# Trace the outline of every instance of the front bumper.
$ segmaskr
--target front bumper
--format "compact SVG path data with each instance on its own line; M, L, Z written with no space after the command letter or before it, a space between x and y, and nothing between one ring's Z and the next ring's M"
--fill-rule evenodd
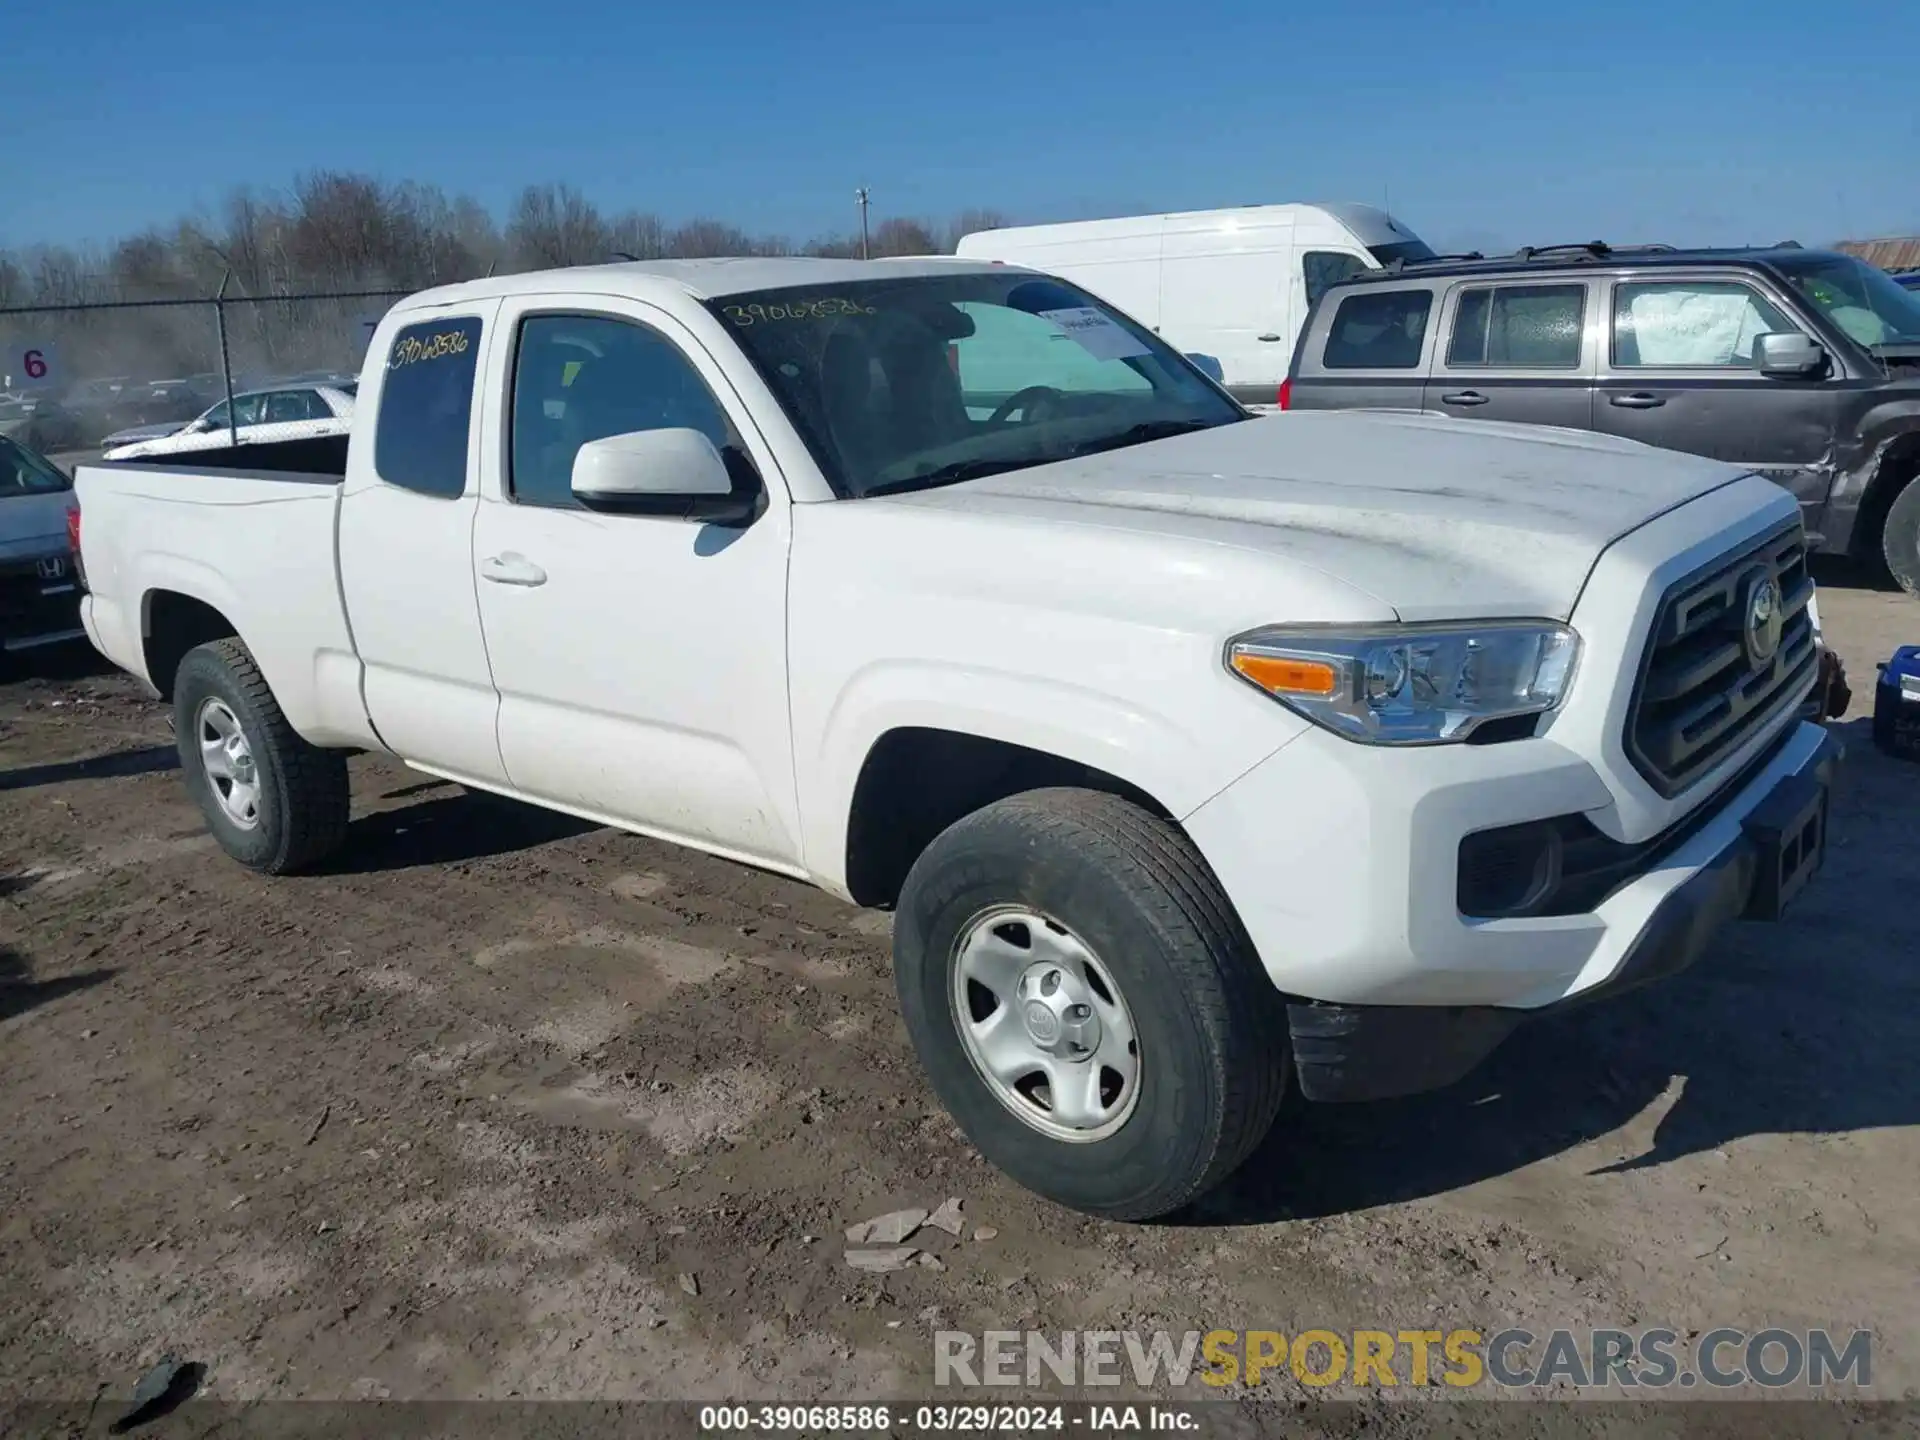
M1507 921L1473 921L1453 912L1428 922L1438 933L1415 947L1406 933L1402 964L1363 966L1378 984L1372 994L1357 995L1349 982L1338 999L1315 991L1313 974L1290 965L1271 912L1254 899L1255 938L1280 989L1286 992L1296 1071L1303 1094L1314 1100L1368 1100L1438 1088L1464 1076L1525 1019L1587 1003L1677 972L1697 960L1723 925L1740 918L1772 919L1810 876L1824 850L1825 799L1842 752L1839 742L1818 725L1800 724L1759 768L1710 799L1687 821L1679 843L1656 851L1647 872L1628 879L1588 914ZM1783 842L1791 860L1799 857L1800 832L1815 813L1819 849L1789 873L1778 869ZM1537 947L1532 967L1516 966L1507 942L1516 938ZM1424 869L1450 872L1453 851L1435 847ZM1482 940L1481 969L1467 969L1475 936ZM1444 968L1425 963L1438 950L1450 959ZM1384 937L1375 927L1366 941L1378 947ZM1335 987L1330 971L1319 992ZM1448 1003L1448 989L1468 1003Z

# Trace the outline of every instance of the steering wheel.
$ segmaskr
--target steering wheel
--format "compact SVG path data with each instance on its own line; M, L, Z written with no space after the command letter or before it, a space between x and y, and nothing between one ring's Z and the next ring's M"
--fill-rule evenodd
M1035 385L1023 388L1007 398L994 410L987 423L995 426L1007 424L1014 411L1023 411L1024 424L1034 421L1036 410L1050 407L1063 398L1062 392L1053 386Z

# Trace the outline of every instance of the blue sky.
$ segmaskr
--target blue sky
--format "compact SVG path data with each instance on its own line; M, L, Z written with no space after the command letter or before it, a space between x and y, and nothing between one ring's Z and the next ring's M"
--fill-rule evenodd
M1345 199L1380 203L1441 248L1584 240L1732 243L1920 232L1920 70L1911 3L1674 0L1578 6L1530 0L1375 0L1370 4L1111 0L1016 7L748 0L686 5L502 0L320 0L277 6L154 4L154 0L19 0L4 23L4 120L0 120L0 246L99 241L215 205L237 183L270 190L320 166L430 182L501 209L527 181L567 180L608 210L641 207L675 220L701 214L798 239L854 225L853 188L871 185L876 213L939 216L987 205L1027 221L1283 200Z

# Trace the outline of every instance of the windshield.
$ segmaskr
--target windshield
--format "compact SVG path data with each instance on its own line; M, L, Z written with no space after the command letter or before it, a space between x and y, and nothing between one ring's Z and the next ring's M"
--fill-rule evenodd
M0 437L0 498L31 494L58 492L70 489L71 483L67 476L48 462L5 437Z
M1864 347L1920 344L1920 296L1903 288L1884 271L1851 257L1832 255L1778 261L1779 267L1792 285L1842 331Z
M782 403L838 495L847 498L926 487L1055 461L1245 419L1248 415L1170 347L1081 290L1058 280L1010 271L896 278L726 296L710 303Z

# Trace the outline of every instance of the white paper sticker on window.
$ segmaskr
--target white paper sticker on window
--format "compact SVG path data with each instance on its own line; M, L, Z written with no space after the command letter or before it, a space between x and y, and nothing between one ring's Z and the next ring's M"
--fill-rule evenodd
M1039 312L1041 317L1058 326L1094 358L1100 360L1117 360L1149 353L1148 347L1095 307L1074 307Z

